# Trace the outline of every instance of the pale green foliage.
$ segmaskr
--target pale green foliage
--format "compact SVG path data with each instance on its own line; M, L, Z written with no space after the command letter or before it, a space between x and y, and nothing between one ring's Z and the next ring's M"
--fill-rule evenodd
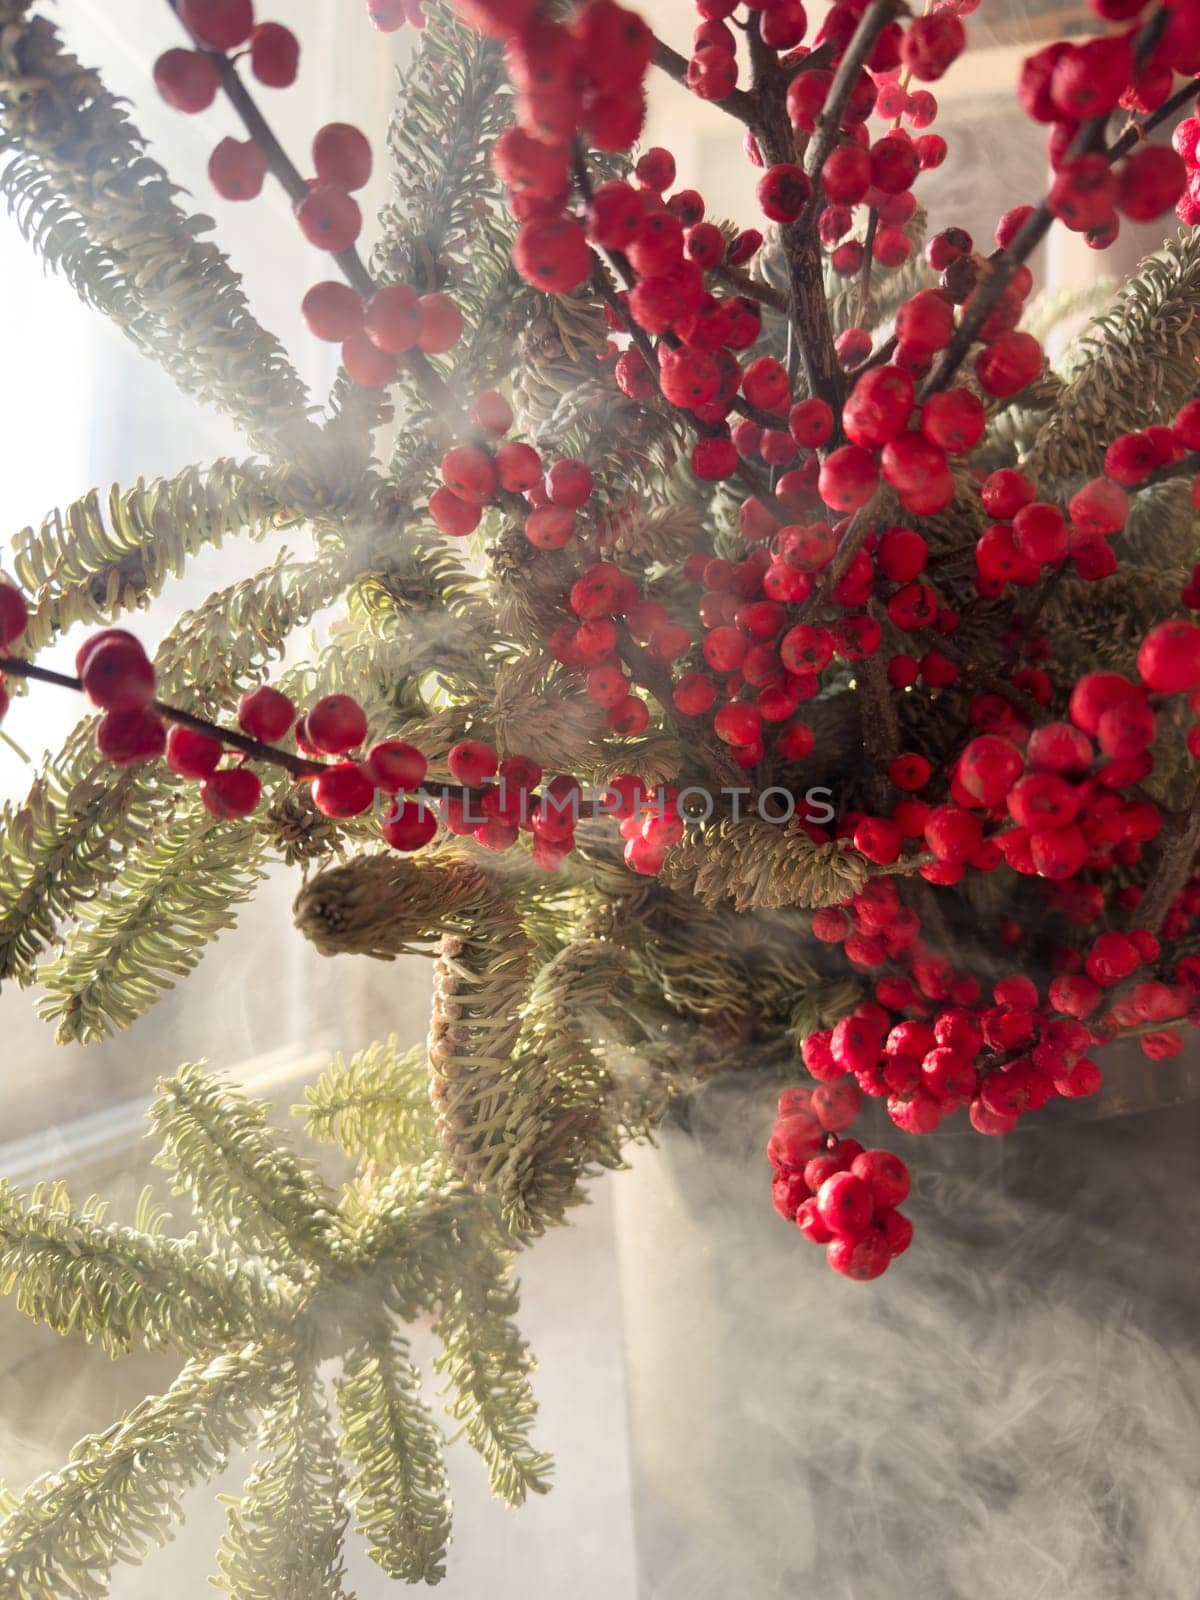
M189 1194L201 1220L215 1235L228 1232L286 1260L313 1256L329 1248L335 1223L335 1199L308 1164L301 1161L282 1137L266 1127L266 1104L251 1101L190 1063L160 1082L150 1119L164 1146L155 1162L171 1172L177 1192Z
M242 1496L229 1499L228 1527L217 1556L220 1576L213 1581L234 1600L345 1600L343 1542L348 1521L345 1474L319 1379L295 1358L286 1369L287 1390L263 1416L256 1442L261 1458L246 1481Z
M344 1376L335 1386L346 1451L355 1465L351 1483L356 1525L365 1538L372 1558L391 1576L409 1582L434 1583L443 1576L450 1529L450 1506L441 1432L419 1394L420 1375L410 1361L407 1343L385 1322L346 1354Z
M295 519L282 509L250 469L222 459L207 469L188 467L171 479L137 483L126 492L113 484L104 506L96 490L48 515L37 530L28 527L11 539L14 574L35 605L22 642L32 649L77 622L108 621L121 612L145 605L171 577L180 577L187 559L205 545L220 545L226 536L244 531L255 537Z
M195 968L203 953L205 943L236 921L235 906L249 899L265 875L262 864L267 844L251 821L230 824L217 821L191 796L166 825L155 830L146 850L134 856L103 897L79 906L80 928L75 932L65 955L41 968L38 976L46 991L40 1014L58 1021L58 1039L86 1041L127 1026L151 1006L162 991Z
M152 1544L162 1541L179 1515L184 1491L224 1469L230 1450L246 1443L253 1433L253 1407L272 1403L279 1372L267 1348L251 1346L204 1361L190 1361L165 1394L145 1399L114 1427L81 1440L64 1468L35 1482L0 1527L0 1569L7 1597L16 1600L98 1600L109 1593L108 1574L118 1561L138 1560Z
M436 1365L447 1381L448 1406L452 1415L463 1424L466 1436L486 1462L493 1491L514 1505L521 1504L529 1493L545 1493L549 1487L550 1458L530 1447L528 1436L535 1409L527 1378L533 1362L512 1318L518 1307L514 1288L492 1257L474 1256L464 1243L456 1268L461 1275L449 1284L435 1328L444 1345Z
M161 1083L151 1118L177 1193L188 1197L197 1230L173 1239L147 1210L127 1228L55 1185L22 1200L0 1185L0 1284L32 1318L108 1350L173 1349L189 1361L177 1381L0 1509L0 1585L6 1600L100 1600L112 1565L167 1537L184 1492L257 1434L259 1460L231 1507L216 1580L236 1600L345 1600L342 1542L351 1514L381 1569L410 1583L440 1578L451 1528L441 1430L425 1404L402 1324L433 1326L449 1416L485 1462L493 1490L514 1504L549 1487L549 1461L533 1445L532 1356L516 1325L515 1254L583 1198L583 1184L705 1077L752 1067L792 1071L798 1039L846 1014L865 991L813 941L803 909L840 903L881 874L853 849L747 815L690 829L653 885L626 873L612 827L583 823L575 851L552 884L532 869L523 843L500 857L444 835L415 862L378 848L371 818L336 826L282 779L255 819L219 822L161 765L115 771L97 758L89 719L0 821L0 980L41 981L61 1038L83 1042L129 1024L190 969L261 878L270 857L319 864L297 896L296 923L324 954L435 954L435 1006L425 1046L403 1053L394 1038L331 1064L297 1109L308 1134L337 1144L359 1170L340 1191L236 1088L187 1065ZM569 295L547 298L516 282L488 148L511 114L500 45L461 27L435 3L390 132L395 181L374 263L378 277L448 292L465 314L464 338L430 364L442 403L407 370L390 390L367 393L339 377L324 413L316 412L278 342L252 317L241 284L117 103L22 0L0 0L0 189L41 256L191 394L221 406L243 426L251 457L79 499L14 541L17 574L36 601L28 648L145 603L202 546L287 528L296 546L183 615L155 657L162 698L217 720L231 718L238 695L275 672L295 634L340 601L337 624L278 682L299 699L340 690L363 700L372 731L418 742L440 780L450 744L471 735L593 781L631 770L650 782L729 784L742 776L723 745L674 711L668 673L649 655L629 652L654 707L637 739L610 738L603 712L544 650L585 552L611 554L675 617L695 607L683 559L701 546L741 561L737 514L747 483L710 486L691 473L685 420L656 396L633 402L613 384L602 273ZM1194 236L1152 257L1058 375L1047 372L1012 405L988 404L987 463L1027 463L1053 494L1094 473L1114 431L1167 417L1195 388L1199 251ZM426 506L460 406L493 385L507 391L521 431L546 455L585 458L598 486L570 551L536 551L506 505L488 507L477 539L450 544L432 530ZM1123 578L1095 586L1064 581L1046 610L1083 646L1119 660L1193 563L1196 527L1185 486L1162 485L1134 498ZM880 702L868 667L842 662L802 713L817 737L813 758L769 775L796 788L846 773L838 808L872 804L862 758ZM1005 671L1000 611L975 602L970 554L986 522L965 464L951 506L927 520L932 581L997 674ZM871 325L880 344L899 301L924 278L917 214L909 266L834 288L833 326ZM950 691L908 696L897 717L908 748L930 748L978 687L968 675ZM767 345L787 359L784 318L767 312ZM769 245L753 270L778 275L781 253ZM338 1363L333 1414L323 1388L324 1365ZM885 651L912 643L886 623Z
M179 1239L163 1237L160 1218L143 1230L108 1222L105 1205L93 1198L76 1208L62 1185L38 1186L24 1203L6 1184L0 1184L0 1291L15 1294L19 1310L65 1334L78 1331L116 1357L138 1346L151 1349L173 1347L195 1357L221 1344L248 1340L284 1319L294 1300L294 1290L282 1281L257 1275L195 1234Z
M427 1056L424 1044L401 1053L395 1035L354 1055L348 1062L340 1054L317 1082L305 1090L305 1104L296 1108L312 1137L338 1143L349 1155L367 1158L386 1166L417 1165L436 1152L436 1141L431 1139Z

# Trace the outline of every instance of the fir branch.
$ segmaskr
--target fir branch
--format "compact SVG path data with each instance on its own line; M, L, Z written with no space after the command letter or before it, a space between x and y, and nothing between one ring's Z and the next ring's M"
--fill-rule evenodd
M395 111L388 134L395 199L381 212L382 234L371 259L375 273L384 280L416 283L428 291L444 287L447 271L456 279L478 269L477 254L506 254L511 232L500 205L501 191L490 164L491 145L511 120L511 103L501 43L459 23L446 8L439 8L428 20L419 55L400 77Z
M652 63L674 81L686 88L688 84L688 64L685 58L659 38L655 37L653 46ZM754 96L746 91L735 89L714 104L748 126L753 126L756 118L757 108Z
M234 1600L346 1600L343 1543L348 1521L345 1477L321 1385L314 1372L292 1359L283 1373L286 1392L264 1413L256 1444L261 1458L246 1481L242 1496L228 1498L227 1529L217 1556L221 1576L211 1580Z
M304 1103L295 1109L313 1138L337 1143L347 1153L386 1167L421 1164L437 1153L437 1144L429 1099L427 1054L424 1044L401 1053L395 1034L355 1054L348 1062L339 1054L317 1082L306 1089Z
M200 962L206 945L237 922L236 907L250 899L265 876L266 839L251 821L228 823L213 818L194 797L165 827L155 829L147 843L110 882L103 898L78 906L82 926L72 933L65 954L40 969L39 979L46 993L38 1008L42 1017L58 1021L57 1041L85 1043L129 1026Z
M111 1429L83 1438L64 1467L39 1479L19 1498L18 1508L0 1527L0 1572L11 1600L102 1600L109 1592L109 1575L116 1562L135 1560L169 1537L170 1524L181 1515L183 1494L189 1487L224 1470L230 1451L246 1443L254 1433L253 1410L272 1404L278 1379L277 1359L266 1347L250 1346L206 1362L190 1362L164 1394L147 1398Z
M418 863L389 854L361 856L344 865L330 868L313 877L297 897L294 909L297 928L325 955L356 953L390 961L400 955L424 951L444 933L464 928L486 900L486 882L480 869L428 854Z
M710 908L731 899L737 910L827 906L841 903L862 890L870 874L866 861L843 841L818 845L791 825L774 825L751 815L736 821L727 819L712 829L690 828L683 841L668 852L661 880L670 887L689 891Z
M206 469L190 467L168 480L139 481L126 492L113 484L104 509L97 490L46 516L38 530L27 528L13 537L11 546L14 574L34 603L21 647L33 651L77 622L111 621L119 612L145 606L162 588L169 577L181 577L187 558L206 545L220 545L226 536L246 530L253 539L295 521L252 471L230 460L219 460Z
M1048 415L1023 466L1044 489L1059 490L1101 472L1106 444L1121 433L1138 430L1151 422L1169 421L1177 408L1196 391L1196 362L1200 355L1200 321L1195 310L1200 288L1200 236L1192 230L1143 260L1134 276L1122 287L1111 309L1094 318L1077 344L1078 361L1058 407Z
M410 1359L407 1343L384 1321L346 1356L343 1377L335 1384L344 1448L355 1464L352 1489L356 1526L366 1539L370 1555L389 1576L408 1582L437 1583L444 1575L451 1514L441 1432L420 1395L420 1378Z
M301 1259L323 1260L336 1241L336 1202L312 1166L296 1155L283 1135L267 1128L265 1103L252 1100L192 1063L157 1084L157 1097L148 1115L163 1145L154 1163L171 1172L176 1193L188 1193L202 1223L216 1234L229 1232L251 1246L292 1265Z
M516 1288L498 1257L481 1251L471 1254L465 1244L459 1259L459 1280L448 1291L434 1327L443 1347L435 1368L446 1377L450 1414L463 1424L467 1438L486 1463L493 1492L517 1506L531 1493L543 1493L549 1490L550 1458L530 1447L528 1437L537 1409L527 1378L533 1364L527 1348L512 1320L519 1306Z
M293 445L315 430L305 417L307 395L280 345L252 317L239 279L215 245L198 241L212 219L189 216L175 203L176 187L145 151L145 141L97 76L61 47L55 28L43 17L28 17L26 0L3 0L0 16L0 158L5 157L0 186L18 209L26 236L93 302L110 314L139 348L161 362L181 388L228 411L251 439L270 451L286 439Z
M281 1329L299 1305L295 1287L242 1266L194 1234L181 1239L164 1238L157 1224L144 1231L107 1222L105 1205L93 1198L74 1206L63 1185L38 1185L25 1200L0 1182L0 1293L14 1293L18 1311L63 1335L78 1332L114 1357L138 1347L152 1349L175 1348L194 1358Z
M429 1036L429 1059L434 1072L430 1088L443 1147L454 1170L478 1189L495 1192L509 1155L508 1131L513 1119L523 1113L528 1102L511 1068L530 979L530 946L514 910L500 897L491 895L476 905L468 932L444 935L438 946Z

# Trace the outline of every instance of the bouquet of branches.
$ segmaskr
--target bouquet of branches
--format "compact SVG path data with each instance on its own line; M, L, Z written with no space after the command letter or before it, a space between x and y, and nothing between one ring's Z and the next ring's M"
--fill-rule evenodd
M434 956L434 1003L425 1046L405 1053L393 1037L330 1066L298 1113L359 1163L340 1191L233 1085L191 1064L160 1084L150 1117L195 1229L172 1238L149 1206L127 1227L57 1186L0 1195L0 1277L28 1315L121 1352L169 1346L185 1359L177 1379L4 1507L0 1575L14 1597L103 1596L112 1566L166 1536L184 1492L256 1435L260 1459L229 1514L218 1582L239 1598L343 1595L342 1538L351 1516L384 1570L410 1583L442 1576L450 1525L442 1437L403 1328L431 1322L448 1410L510 1502L546 1488L512 1274L514 1258L706 1078L757 1068L783 1080L764 1176L780 1215L850 1279L877 1279L909 1247L907 1151L951 1117L998 1138L1054 1099L1095 1095L1110 1042L1133 1037L1152 1060L1177 1055L1200 1016L1200 660L1198 522L1200 215L1200 11L1186 0L1092 0L1096 36L1038 49L1019 74L1020 107L1047 130L1053 181L978 242L950 218L929 234L919 179L948 156L931 88L965 48L967 0L912 13L902 0L838 0L815 30L799 0L701 0L686 59L618 0L368 0L377 27L420 31L387 141L394 188L368 256L358 250L372 143L345 122L316 129L306 171L283 149L261 108L298 78L301 42L245 0L174 0L181 40L154 65L156 89L183 115L227 96L246 133L213 149L208 176L222 197L249 202L275 182L292 198L298 237L329 263L301 307L310 336L341 347L332 394L316 402L125 110L29 0L0 0L0 188L34 248L187 392L224 409L245 432L246 455L82 498L13 538L0 594L1 694L79 692L88 714L4 822L0 848L0 979L35 984L61 1040L88 1041L130 1024L195 964L277 858L297 869L296 925L324 953ZM1121 228L1177 214L1185 229L1143 263L1055 369L1023 323L1036 248L1056 225L1105 250ZM714 219L665 148L639 146L652 71L686 84L741 146L762 229ZM311 559L285 552L184 616L152 652L125 624L203 546L237 535L271 544L289 528L312 536ZM315 658L272 674L291 633L338 609ZM867 1148L850 1133L866 1099L886 1109L897 1149ZM40 651L83 628L73 675L38 664ZM341 1361L331 1395L317 1367Z

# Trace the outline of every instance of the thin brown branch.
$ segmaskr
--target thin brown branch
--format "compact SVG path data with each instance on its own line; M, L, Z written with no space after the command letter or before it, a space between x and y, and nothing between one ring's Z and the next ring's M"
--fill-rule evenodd
M873 0L862 15L857 28L839 63L823 107L817 119L805 153L805 169L813 185L813 194L806 212L806 224L811 228L821 204L820 172L837 139L846 108L860 75L884 31L903 8L899 0Z
M1198 788L1187 811L1165 830L1164 839L1157 866L1134 912L1130 926L1158 932L1176 896L1184 887L1192 875L1200 847L1200 788Z
M920 403L946 386L966 356L979 331L1018 270L1044 238L1054 219L1045 197L1027 219L1007 249L998 252L990 259L988 272L975 291L952 338L923 385L918 398ZM1106 155L1110 163L1134 147L1140 134L1135 133L1130 143L1128 133L1107 148L1105 138L1109 117L1107 113L1082 122L1065 160L1070 161L1097 151ZM1134 48L1135 60L1141 63L1157 41L1167 20L1167 9L1161 5L1139 31Z
M712 270L712 275L734 288L739 294L782 313L788 310L788 301L786 295L744 269L735 266L721 265Z
M681 86L688 87L688 64L686 58L663 41L655 37L652 63ZM735 89L728 95L712 103L745 125L752 125L755 117L755 103L752 95L743 90Z

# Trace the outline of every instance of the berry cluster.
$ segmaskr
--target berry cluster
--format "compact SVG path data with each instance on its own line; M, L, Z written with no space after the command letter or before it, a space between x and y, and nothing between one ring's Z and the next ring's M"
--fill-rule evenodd
M1163 621L1142 640L1135 674L1070 671L1037 621L1060 578L1102 582L1119 569L1134 496L1166 477L1197 478L1200 400L1110 443L1101 475L1061 491L1014 467L974 469L991 402L1009 402L1043 374L1042 347L1019 323L1034 280L1026 259L1054 218L1104 249L1126 219L1200 218L1200 118L1183 121L1168 148L1144 137L1174 106L1172 73L1200 74L1200 12L1184 0L1092 0L1106 32L1036 52L1021 71L1020 104L1048 129L1052 181L1046 199L1001 216L989 257L961 227L943 226L924 247L937 284L904 298L880 347L861 326L837 336L805 299L795 262L869 284L912 256L917 178L946 158L931 90L963 49L971 0L936 5L919 17L861 0L836 0L811 40L800 0L699 0L691 54L674 60L640 16L615 0L583 0L551 19L534 0L452 0L460 19L503 44L516 118L490 152L517 224L514 266L537 289L566 294L590 279L607 307L611 377L627 398L673 412L700 483L739 483L736 526L680 561L625 571L618 532L625 512L581 459L551 459L513 434L513 409L498 388L479 393L457 427L454 406L439 405L440 484L428 495L429 520L454 539L474 533L489 506L514 519L535 549L562 553L562 620L545 643L551 661L579 676L612 736L635 738L660 710L765 785L788 779L817 746L809 702L849 684L867 685L895 723L861 803L830 826L791 825L853 857L864 887L812 916L812 932L870 986L868 999L802 1044L815 1089L787 1090L771 1145L777 1205L851 1277L876 1277L908 1243L903 1162L842 1137L867 1094L907 1133L926 1133L961 1109L981 1134L1006 1134L1027 1111L1100 1088L1094 1052L1116 1036L1135 1035L1150 1058L1182 1048L1181 1024L1200 1024L1200 959L1171 948L1200 929L1200 882L1183 872L1156 888L1167 813L1143 788L1169 735L1200 760L1200 627L1183 615ZM163 754L219 816L247 816L260 798L253 760L289 766L328 816L353 818L383 792L398 797L382 833L396 849L417 849L437 831L420 752L395 740L367 746L367 717L348 696L326 696L303 715L268 686L242 699L238 736L174 717L154 700L154 672L136 640L114 628L83 646L78 673L100 717L99 748L119 763ZM309 183L273 148L224 139L210 161L212 184L229 199L251 199L271 169L287 183L304 237L336 256L349 281L316 283L302 303L309 331L339 345L350 378L375 388L449 350L464 330L453 300L403 283L374 286L354 254L371 145L352 125L332 122L315 136ZM789 290L765 282L763 230L723 231L657 146L594 183L588 152L628 152L644 124L646 74L652 58L747 124L744 148L764 223L781 231ZM573 848L580 783L470 738L452 748L441 823L492 851L529 843L532 862L552 872ZM161 57L155 79L172 105L202 110L245 50L258 80L281 87L295 79L299 48L286 28L254 22L251 0L181 0L196 47ZM985 984L902 878L942 889L999 871L1013 889ZM679 791L624 774L608 786L630 870L653 875L685 833ZM974 490L988 522L981 536L932 554L922 524ZM377 27L423 26L420 0L367 0ZM987 664L958 642L966 617L991 623L1003 656ZM25 602L0 586L0 634L19 638ZM788 315L797 364L784 361L764 306ZM903 712L921 704L946 711L937 740ZM1141 120L1108 143L1107 118L1118 108ZM1200 610L1200 564L1180 593L1182 607ZM756 72L750 95L739 83L740 35Z
M582 283L591 272L592 256L582 222L568 209L572 186L572 142L582 135L593 149L611 152L627 151L641 132L646 110L644 83L654 39L642 17L611 0L591 0L579 7L568 25L535 13L532 6L483 6L473 2L458 7L469 22L478 11L490 13L477 24L506 38L506 64L515 92L515 125L498 139L493 150L494 168L507 187L513 212L521 225L513 249L514 264L526 281L548 292L567 292Z
M507 400L497 391L483 391L472 401L469 418L476 431L475 442L455 445L443 454L440 465L442 484L429 498L429 512L437 527L448 536L463 537L473 532L480 523L485 505L506 504L521 515L525 536L537 549L562 549L575 534L577 515L593 496L593 476L584 461L574 458L557 459L547 468L537 450L530 444L512 439L496 445L512 428L513 412Z
M357 262L348 269L352 281L323 280L305 294L301 309L307 327L316 338L339 344L345 370L353 381L367 388L384 387L395 378L401 359L411 353L440 355L453 348L462 333L463 319L454 301L440 291L426 293L397 282L374 288ZM275 23L254 24L251 0L184 0L179 12L199 48L167 50L155 64L155 80L161 94L175 109L195 113L211 105L225 72L236 73L236 59L226 53L246 46L254 77L272 87L289 87L297 76L299 47L291 32ZM355 196L370 180L373 163L371 144L357 126L334 121L317 130L310 153L314 176L305 182L278 151L281 179L295 196L294 213L301 234L314 247L339 257L352 251L362 229L362 215ZM259 196L273 159L261 143L225 137L214 147L207 170L215 192L230 201L249 201ZM419 27L425 25L418 0L381 0L371 8L374 22L386 32L407 20Z
M1058 41L1025 58L1019 80L1017 96L1030 118L1049 126L1048 153L1055 175L1047 200L1051 213L1095 248L1107 248L1118 236L1121 214L1136 223L1150 221L1177 204L1184 205L1187 172L1179 150L1145 142L1114 164L1103 151L1081 147L1080 124L1107 117L1119 107L1131 112L1153 112L1165 102L1172 91L1174 70L1192 74L1200 68L1200 30L1185 5L1168 8L1164 26L1144 49L1138 21L1128 28L1081 43ZM1098 0L1095 9L1105 18L1124 21L1137 18L1147 6L1112 0Z
M176 110L191 114L205 111L213 102L220 87L220 58L230 51L245 48L251 71L259 83L271 88L287 88L296 81L301 47L292 31L278 22L255 23L252 0L180 0L177 12L194 39L195 49L176 48L167 50L155 61L154 82L164 100ZM245 178L250 181L258 155L245 155ZM238 165L231 150L217 162L219 168ZM266 168L264 159L254 192L258 192ZM237 193L230 198L251 198L249 194ZM234 145L229 139L222 145Z
M368 15L374 26L381 32L388 33L396 31L407 23L419 30L423 29L426 21L422 7L422 0L367 0Z
M776 1209L813 1243L825 1245L828 1263L836 1272L860 1282L878 1278L912 1241L912 1224L898 1209L910 1191L910 1176L903 1159L885 1149L865 1149L858 1140L838 1137L853 1122L861 1100L854 1085L843 1083L785 1089L779 1096L778 1113L766 1153L774 1169L771 1192Z
M354 287L336 280L324 280L309 288L300 306L307 328L317 339L340 344L342 361L348 375L362 387L382 387L395 379L400 358L414 350L429 354L442 354L455 346L463 330L463 318L456 304L440 290L424 294L407 285L392 282L375 289L366 302Z

